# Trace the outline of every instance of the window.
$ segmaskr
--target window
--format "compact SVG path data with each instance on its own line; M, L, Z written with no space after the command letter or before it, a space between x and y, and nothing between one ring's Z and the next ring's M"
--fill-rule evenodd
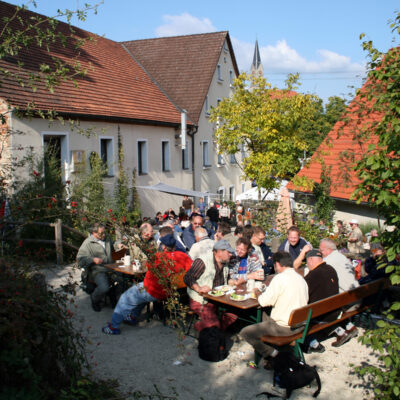
M234 75L232 70L230 70L229 73L229 81L230 85L232 85L234 80Z
M223 99L218 98L217 101L217 107L219 105L222 100Z
M137 143L137 147L138 167L138 173L139 175L143 175L148 173L147 160L147 141L140 141L140 139Z
M242 162L246 157L245 146L243 143L241 146L241 156Z
M223 47L224 52L227 53L228 52L228 48L227 43L225 40Z
M170 145L169 141L162 141L162 171L166 172L169 171L170 171Z
M218 165L224 165L224 158L222 154L218 154Z
M207 117L209 114L209 101L208 94L205 99L204 107L204 111Z
M203 167L210 167L209 154L209 142L207 141L203 141Z
M188 141L186 141L186 147L183 151L182 149L182 169L189 169L189 156Z
M113 139L111 138L100 138L100 157L102 161L107 168L107 176L113 176Z
M218 82L222 82L223 81L222 76L221 66L219 63L217 66L217 78Z
M234 186L230 186L229 189L229 199L230 201L234 201L235 186L234 188Z
M242 183L242 193L246 192L245 191L245 183Z
M232 164L236 164L236 159L235 154L230 154L230 163Z
M225 200L225 188L222 186L218 188L217 192L219 199L220 203L221 202Z

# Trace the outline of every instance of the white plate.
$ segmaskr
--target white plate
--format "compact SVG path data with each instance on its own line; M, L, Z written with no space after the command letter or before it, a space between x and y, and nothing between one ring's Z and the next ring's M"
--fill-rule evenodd
M239 301L244 301L246 300L246 296L244 295L238 295L242 297L239 299L237 298L233 298L231 295L230 298L231 300L241 302Z
M219 294L213 294L213 291L209 291L208 294L214 297L221 297L225 295L225 293Z
M215 287L214 290L219 290L224 292L228 292L232 289L234 288L228 285L220 285L222 286Z

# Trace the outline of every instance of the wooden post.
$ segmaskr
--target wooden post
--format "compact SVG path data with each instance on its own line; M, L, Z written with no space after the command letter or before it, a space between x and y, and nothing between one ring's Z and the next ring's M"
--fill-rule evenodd
M56 223L54 224L55 230L55 240L56 250L57 260L57 264L62 264L63 262L63 254L62 235L62 223L61 219L57 219Z

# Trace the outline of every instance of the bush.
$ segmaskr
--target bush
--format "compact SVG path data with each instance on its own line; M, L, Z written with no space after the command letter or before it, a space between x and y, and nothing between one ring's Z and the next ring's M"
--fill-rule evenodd
M41 400L66 398L93 399L110 398L110 392L104 390L105 395L97 394L94 398L90 393L84 394L79 388L87 387L94 383L89 379L85 378L83 373L87 370L88 366L84 351L84 341L82 336L74 330L72 323L74 300L69 300L66 291L56 293L48 290L41 274L31 275L26 272L28 269L4 260L0 260L0 340L2 344L0 352L0 399L22 399ZM69 291L73 291L75 286L68 286ZM77 390L81 395L76 395Z

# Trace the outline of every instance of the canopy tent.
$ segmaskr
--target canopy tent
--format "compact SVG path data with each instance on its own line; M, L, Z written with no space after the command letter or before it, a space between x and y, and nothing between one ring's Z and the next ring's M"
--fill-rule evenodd
M213 196L213 197L217 196L217 194L211 193L206 191L206 192L195 191L176 187L159 182L158 184L150 186L136 186L137 188L149 190L153 190L167 193L175 195L184 196L198 197Z
M282 188L287 187L285 186L289 183L288 182L287 180L282 180L280 187L272 190L267 194L267 190L263 188L259 189L261 190L261 200L268 201L279 201L281 196L280 197L280 192ZM258 200L258 192L259 188L258 187L254 187L236 196L236 200L242 201L247 200ZM291 193L290 196L294 198L294 194Z

